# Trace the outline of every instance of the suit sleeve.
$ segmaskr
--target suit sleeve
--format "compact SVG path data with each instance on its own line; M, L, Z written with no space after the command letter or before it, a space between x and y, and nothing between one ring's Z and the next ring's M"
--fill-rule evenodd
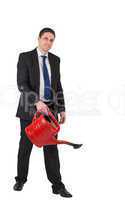
M21 54L20 52L18 61L17 66L17 85L19 90L23 96L25 100L28 100L28 103L32 105L33 104L35 104L38 100L38 96L30 87L29 80L29 76L28 67L25 60L25 56L22 52Z
M59 60L59 71L57 83L57 101L58 113L59 113L66 110L65 107L65 103L64 94L61 82L60 67L60 57Z

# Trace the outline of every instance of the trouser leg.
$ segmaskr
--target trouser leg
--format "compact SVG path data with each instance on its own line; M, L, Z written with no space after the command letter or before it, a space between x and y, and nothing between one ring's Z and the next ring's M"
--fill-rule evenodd
M32 122L28 120L24 120L20 119L21 131L20 137L21 136L19 143L18 157L17 166L17 176L15 178L16 180L21 181L25 183L27 180L29 166L29 162L30 156L32 149L33 145L28 138L25 132L25 127L31 123Z
M62 180L62 178L60 172L60 165L59 154L57 145L47 145L43 147L44 156L45 166L46 171L48 179L53 185L56 189L63 187L64 185L61 180ZM53 111L53 113L57 120L58 120L58 116L56 112L55 114ZM56 138L58 137L56 134ZM50 109L51 111L51 108Z

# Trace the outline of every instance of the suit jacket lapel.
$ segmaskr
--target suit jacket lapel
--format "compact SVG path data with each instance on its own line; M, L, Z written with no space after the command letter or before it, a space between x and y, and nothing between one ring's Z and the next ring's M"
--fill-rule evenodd
M51 53L48 52L48 57L50 65L51 73L51 86L53 90L54 88L54 83L53 85L54 79L53 80L54 68L54 63Z

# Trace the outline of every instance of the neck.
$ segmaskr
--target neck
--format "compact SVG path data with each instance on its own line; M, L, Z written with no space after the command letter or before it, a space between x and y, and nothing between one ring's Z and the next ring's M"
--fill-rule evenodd
M39 50L43 53L48 53L48 51L46 51L41 48L39 47L41 46L38 46Z

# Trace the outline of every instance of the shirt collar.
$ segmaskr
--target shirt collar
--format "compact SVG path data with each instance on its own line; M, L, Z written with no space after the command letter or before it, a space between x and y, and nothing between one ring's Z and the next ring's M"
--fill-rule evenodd
M43 56L47 56L48 58L48 52L46 53L41 50L37 47L37 52L39 57Z

